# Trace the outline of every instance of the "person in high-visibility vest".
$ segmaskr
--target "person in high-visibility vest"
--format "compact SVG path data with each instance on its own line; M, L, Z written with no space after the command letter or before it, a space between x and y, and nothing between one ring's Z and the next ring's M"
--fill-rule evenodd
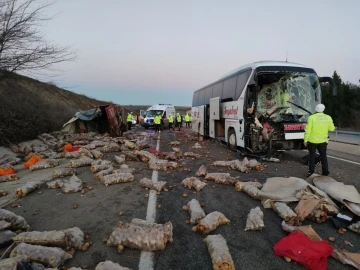
M319 152L322 166L322 175L329 176L328 163L326 153L329 135L328 134L329 131L334 131L335 127L332 118L328 115L324 114L325 106L322 104L318 104L315 109L316 113L310 116L309 116L305 130L304 141L304 146L308 147L309 155L309 167L308 176L314 173L315 167L315 161L316 149Z
M187 129L189 126L190 128L190 117L188 113L187 112L185 116L185 121Z
M154 116L154 121L155 133L160 132L160 127L162 118L161 117L160 113L159 111L155 117Z
M131 130L132 126L132 124L134 117L132 112L130 112L129 114L128 112L127 119L128 130Z
M176 127L177 125L179 132L181 128L182 120L181 115L178 113L177 112L176 121Z
M171 113L168 117L169 127L169 131L172 127L173 130L175 130L173 125L174 119Z

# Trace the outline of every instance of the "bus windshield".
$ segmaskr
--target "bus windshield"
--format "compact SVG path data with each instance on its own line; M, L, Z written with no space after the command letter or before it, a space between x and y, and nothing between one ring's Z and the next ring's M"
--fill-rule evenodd
M147 110L146 116L149 117L155 117L159 112L162 117L163 113L163 110L149 110L148 112Z
M293 72L279 73L274 72L270 73L262 73L258 74L258 83L260 87L257 97L257 111L262 115L269 118L275 122L287 121L306 122L308 117L314 112L315 105L320 102L320 84L317 75L314 73L302 72Z

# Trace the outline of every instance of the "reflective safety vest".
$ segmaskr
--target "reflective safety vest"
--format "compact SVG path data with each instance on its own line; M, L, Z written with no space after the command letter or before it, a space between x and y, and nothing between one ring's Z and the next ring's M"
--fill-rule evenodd
M185 121L188 122L190 121L190 117L187 113L185 116Z
M169 123L173 123L173 118L171 114L168 118Z
M156 115L154 118L154 124L161 124L161 116L160 115Z
M133 120L133 115L129 113L127 117L127 122L132 122Z
M180 115L178 115L176 119L178 123L179 121L179 124L182 120Z
M309 116L305 130L304 142L308 142L317 144L326 142L328 139L328 132L330 131L334 131L335 129L332 118L330 116L323 113L317 113L310 116Z

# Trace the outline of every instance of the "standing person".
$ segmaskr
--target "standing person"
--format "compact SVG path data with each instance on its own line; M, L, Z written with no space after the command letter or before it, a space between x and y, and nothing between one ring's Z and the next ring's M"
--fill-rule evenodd
M132 124L134 117L132 112L130 112L129 114L128 112L127 119L128 130L131 130L132 126Z
M179 132L181 128L182 120L181 115L178 113L177 112L176 120L176 124L178 128L178 130Z
M322 175L328 176L329 174L327 157L326 153L328 140L328 131L334 131L335 129L332 118L328 115L324 114L325 106L322 104L318 104L315 109L316 113L310 116L309 116L306 127L305 131L304 142L305 147L308 147L309 153L309 169L308 176L314 173L315 167L315 159L316 149L319 152L322 166Z
M139 125L139 113L137 113L136 116L136 124Z
M169 131L172 127L173 130L175 130L173 125L174 119L171 113L168 118L169 124Z
M189 128L190 126L190 117L188 113L186 113L185 118L186 128Z
M156 116L155 115L154 119L155 133L160 132L160 127L162 119L159 111Z

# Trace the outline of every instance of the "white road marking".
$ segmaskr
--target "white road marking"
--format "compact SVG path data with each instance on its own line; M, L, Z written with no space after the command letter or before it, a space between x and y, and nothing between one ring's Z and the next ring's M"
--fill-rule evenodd
M360 163L344 159L328 155L327 156L327 157L339 160L350 163L358 165L360 165ZM308 152L307 150L303 150L301 151Z
M354 164L359 165L360 165L360 163L344 159L332 156L327 155L327 157L328 157L339 160Z
M146 220L150 222L155 222L156 218L156 206L157 198L156 191L151 190L149 196L147 209ZM154 268L154 252L142 251L141 253L139 265L139 270L153 270ZM154 170L152 174L152 182L157 184L158 180L158 171ZM159 151L160 145L160 135L159 133L156 146L156 150Z

